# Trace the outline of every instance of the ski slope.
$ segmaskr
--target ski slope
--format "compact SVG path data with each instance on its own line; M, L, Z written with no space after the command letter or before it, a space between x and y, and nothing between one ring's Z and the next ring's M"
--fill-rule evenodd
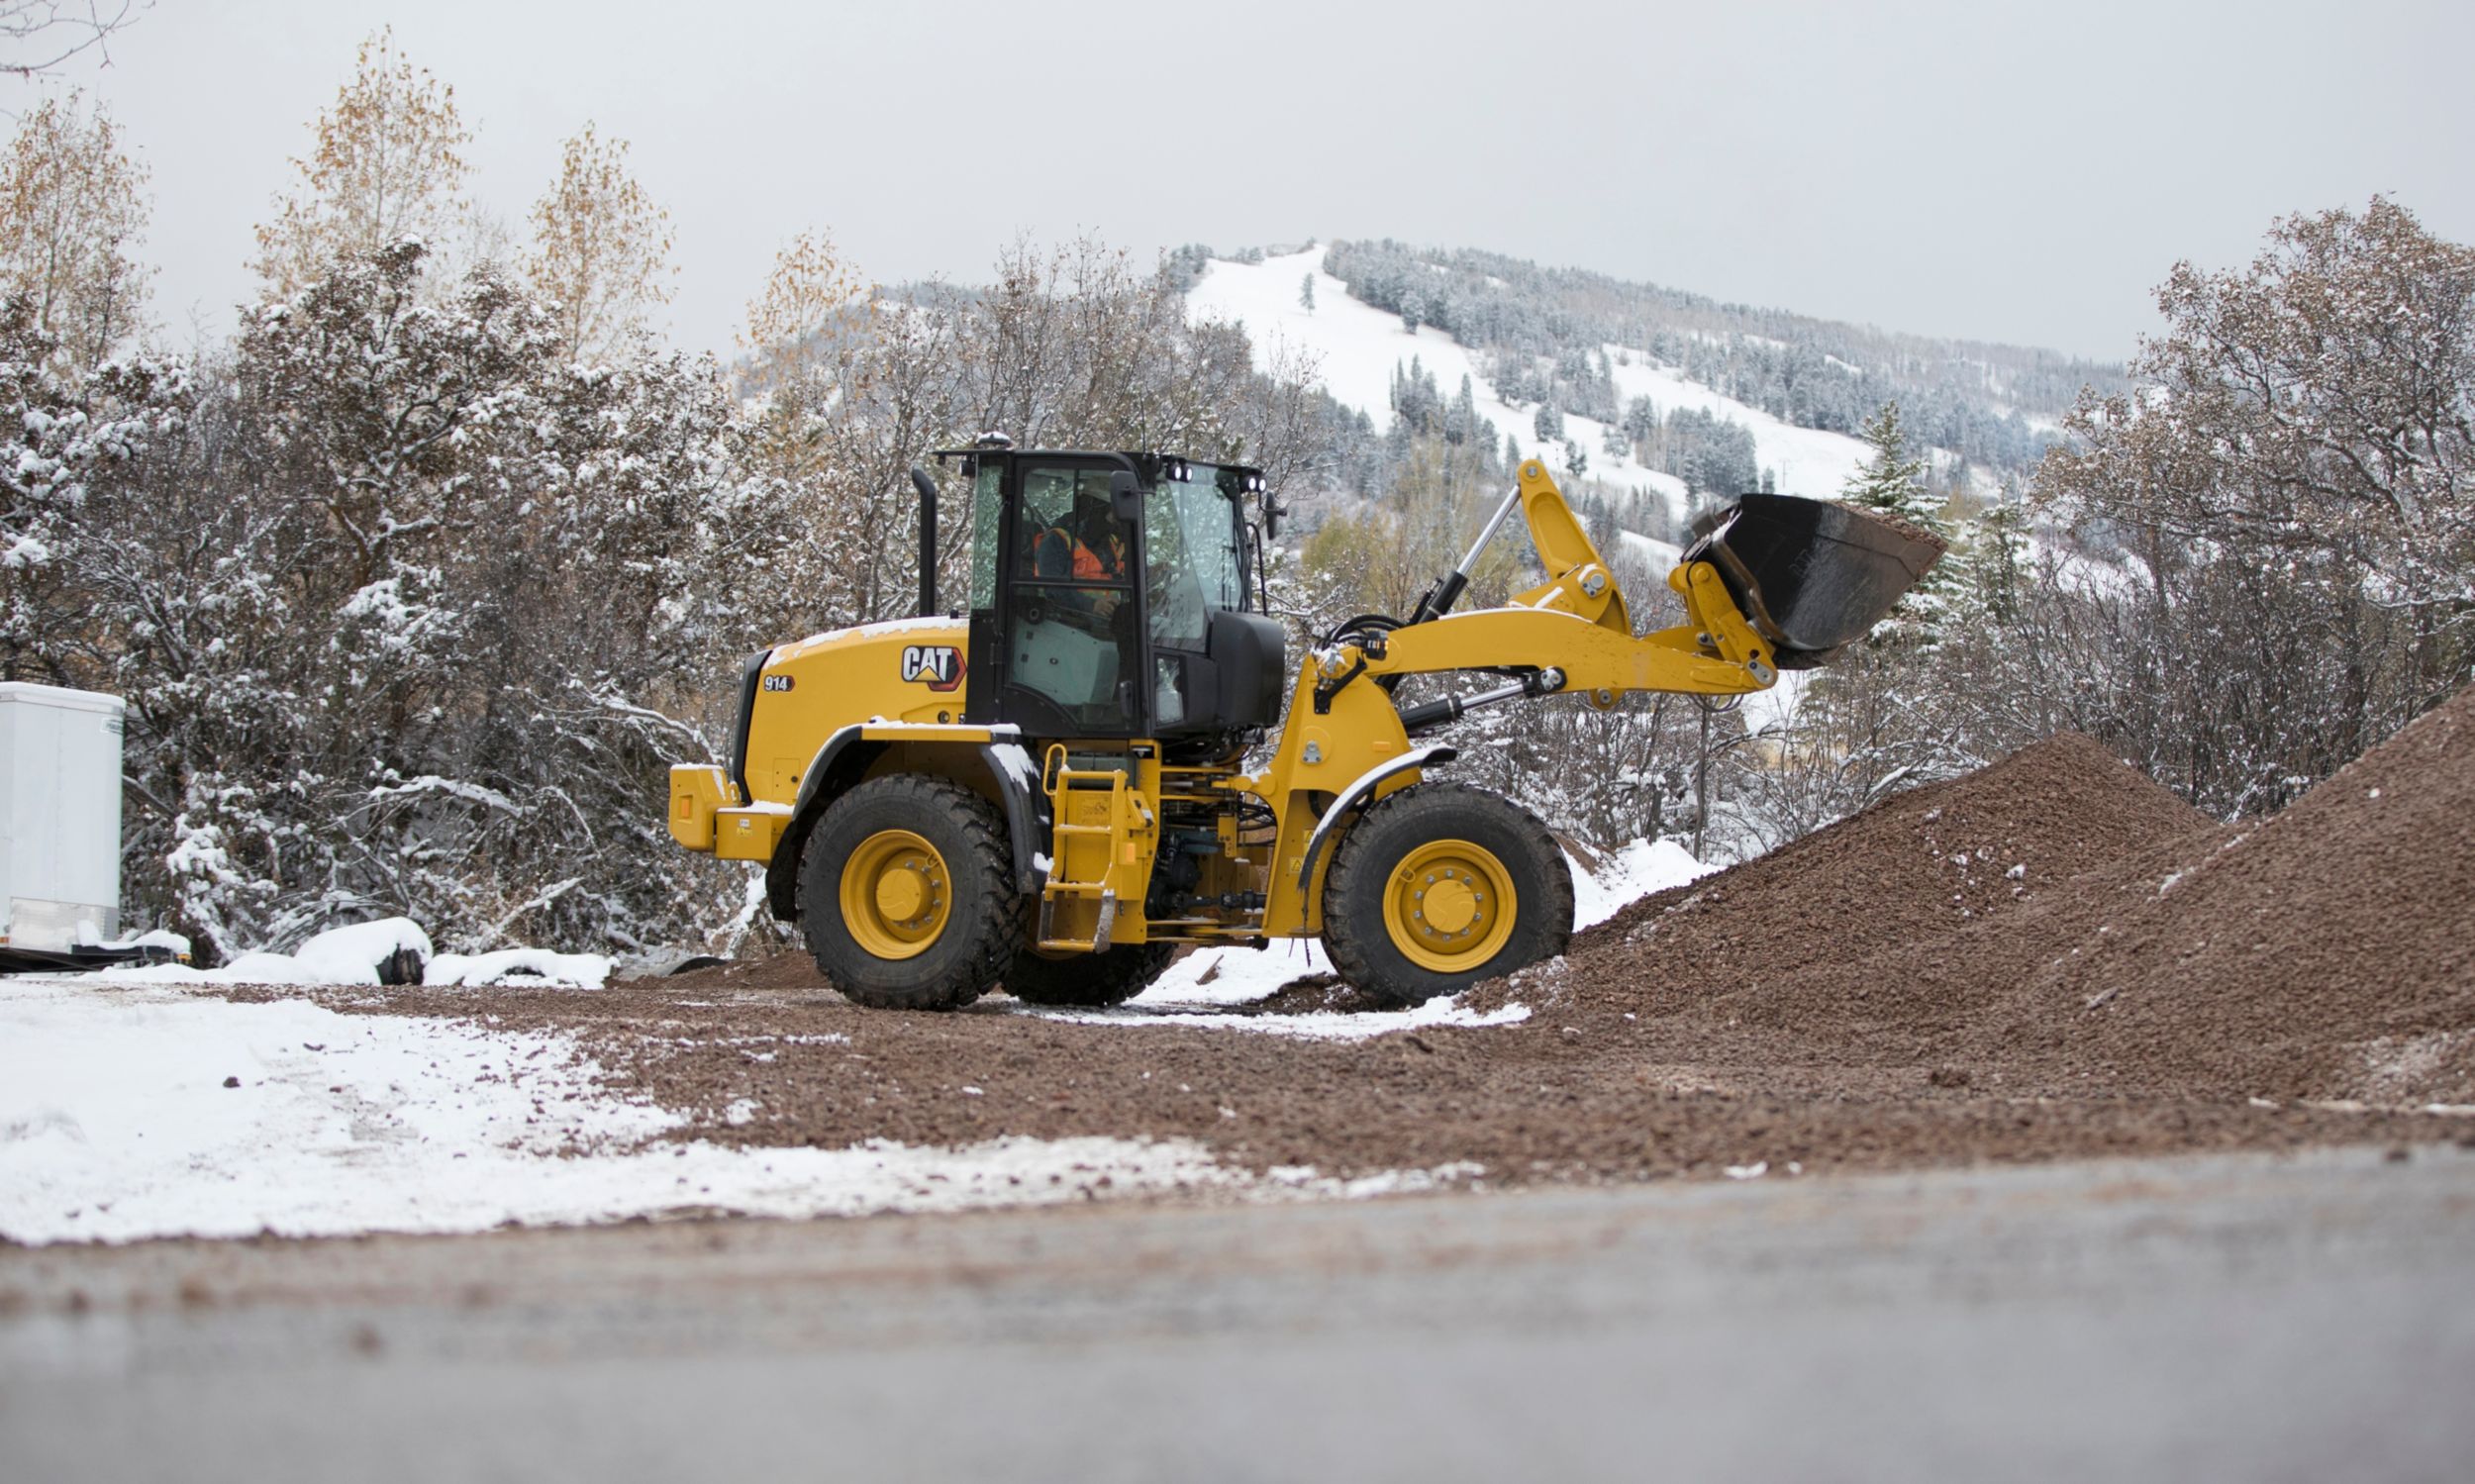
M1818 498L1835 498L1853 471L1866 459L1870 450L1859 441L1844 434L1793 426L1684 377L1641 350L1610 344L1601 346L1609 358L1621 402L1629 403L1635 397L1648 397L1663 416L1675 410L1690 409L1710 413L1747 428L1754 442L1758 466L1775 473L1778 493Z
M1259 370L1287 354L1312 357L1317 379L1336 400L1366 414L1378 432L1389 431L1391 379L1416 356L1432 372L1447 402L1456 395L1461 376L1469 376L1478 413L1494 425L1499 443L1509 433L1525 456L1544 455L1552 467L1562 466L1562 450L1534 434L1534 405L1509 405L1480 371L1475 356L1447 334L1430 325L1408 334L1400 317L1350 298L1344 283L1323 271L1321 247L1250 263L1214 259L1188 294L1188 316L1197 322L1234 320L1246 326ZM1648 396L1663 413L1686 407L1735 421L1751 434L1759 466L1775 471L1780 492L1832 498L1868 451L1860 442L1842 434L1797 428L1688 379L1637 348L1605 345L1621 398ZM1675 476L1603 453L1604 423L1567 413L1566 438L1588 453L1587 479L1609 488L1658 494L1680 518L1688 512L1686 485ZM1300 303L1301 283L1311 276L1315 285L1315 309Z

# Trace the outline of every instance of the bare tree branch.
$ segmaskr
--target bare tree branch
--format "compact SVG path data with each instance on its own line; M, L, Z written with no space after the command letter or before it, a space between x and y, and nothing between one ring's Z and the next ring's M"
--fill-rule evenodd
M0 72L27 79L48 72L87 50L100 50L105 64L109 65L109 38L129 25L147 5L140 0L0 0L0 41L7 43L11 57L0 61Z

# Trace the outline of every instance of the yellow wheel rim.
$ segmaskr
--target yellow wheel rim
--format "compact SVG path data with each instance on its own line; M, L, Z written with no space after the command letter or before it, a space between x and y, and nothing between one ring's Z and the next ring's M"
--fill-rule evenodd
M873 834L853 849L843 868L839 892L842 920L856 944L876 958L896 960L917 956L939 940L950 913L950 876L940 854L921 836L901 829Z
M1510 872L1494 853L1470 841L1447 839L1432 841L1411 851L1393 870L1386 886L1385 924L1393 944L1418 966L1446 975L1477 968L1492 958L1510 939L1520 907Z

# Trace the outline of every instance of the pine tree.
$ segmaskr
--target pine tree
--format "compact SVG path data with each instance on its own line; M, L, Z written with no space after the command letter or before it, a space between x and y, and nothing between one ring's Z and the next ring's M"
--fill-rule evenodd
M1947 543L1951 539L1922 479L1929 462L1922 452L1913 452L1896 402L1889 402L1864 425L1860 438L1873 451L1842 485L1841 500L1850 505L1891 515ZM1920 640L1930 647L1938 638L1939 621L1951 604L1958 579L1958 563L1942 560L1901 600L1883 636L1891 641Z
M1311 270L1302 276L1299 299L1300 306L1310 314L1316 310L1314 275Z
M1939 534L1939 523L1922 479L1928 460L1912 452L1896 402L1886 403L1864 426L1859 437L1872 453L1844 482L1839 496L1845 503L1894 515Z
M1995 626L2009 626L2019 618L2027 572L2026 513L2016 495L2008 490L1974 521L1973 537L1960 563L1967 595L1973 608Z

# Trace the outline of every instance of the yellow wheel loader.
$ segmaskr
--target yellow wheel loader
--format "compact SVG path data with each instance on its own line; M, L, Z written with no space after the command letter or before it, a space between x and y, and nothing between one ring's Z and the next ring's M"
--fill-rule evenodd
M1284 629L1266 614L1260 539L1278 524L1258 470L1144 452L1020 450L995 436L937 455L970 484L970 590L967 608L940 614L935 578L937 484L921 469L921 616L817 635L747 659L726 762L672 768L670 828L684 847L763 865L770 912L798 925L823 973L845 996L868 1007L957 1009L998 986L1034 1004L1103 1006L1127 1000L1154 980L1182 942L1244 945L1319 935L1340 976L1378 1002L1409 1006L1562 952L1572 932L1573 892L1565 857L1536 818L1504 797L1439 776L1453 751L1417 739L1475 708L1566 694L1599 708L1638 690L1726 696L1758 690L1863 637L1941 552L1932 537L1840 504L1750 494L1707 524L1670 576L1686 622L1636 638L1624 594L1541 464L1530 461L1465 555L1404 618L1362 615L1326 634L1288 682ZM1498 608L1454 613L1472 565L1518 508L1548 579ZM1484 687L1405 707L1394 698L1405 676L1483 676ZM1249 772L1244 758L1269 738L1269 761Z

